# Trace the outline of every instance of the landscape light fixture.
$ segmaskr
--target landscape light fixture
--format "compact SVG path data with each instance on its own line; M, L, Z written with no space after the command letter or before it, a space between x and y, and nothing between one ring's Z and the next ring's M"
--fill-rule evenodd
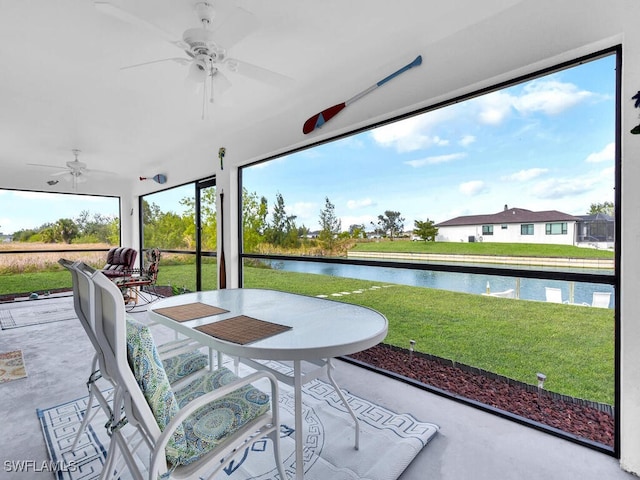
M546 379L546 375L545 375L542 373L537 373L538 387L539 389L543 389L544 387L544 383Z

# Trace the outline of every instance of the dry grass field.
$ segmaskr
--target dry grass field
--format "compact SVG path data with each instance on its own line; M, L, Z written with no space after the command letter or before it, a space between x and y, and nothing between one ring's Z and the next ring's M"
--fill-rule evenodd
M0 274L12 274L62 269L57 263L59 258L63 257L73 261L81 260L95 267L102 267L106 259L106 252L111 246L107 244L67 244L33 243L11 242L7 243L0 243ZM100 251L81 251L81 250L102 250Z

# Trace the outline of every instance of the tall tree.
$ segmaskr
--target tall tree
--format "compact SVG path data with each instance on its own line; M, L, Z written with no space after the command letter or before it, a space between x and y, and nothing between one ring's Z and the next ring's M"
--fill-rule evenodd
M341 230L341 222L335 213L335 206L330 201L328 197L325 197L325 207L320 212L320 217L319 221L321 229L318 236L319 240L324 243L325 246L330 249L334 247L335 241L337 236Z
M388 236L392 242L394 237L398 237L401 232L403 231L405 218L401 217L400 212L386 210L383 215L378 215L377 230L383 233L383 235Z
M68 218L64 218L58 220L55 225L56 236L69 245L76 236L77 236L78 232L78 227L74 221Z
M284 200L282 194L278 193L276 196L276 201L272 215L272 221L265 234L265 237L268 242L276 246L289 247L297 246L299 242L295 223L296 215L287 215Z
M268 212L268 207L267 200L263 195L259 200L256 192L250 193L243 187L242 198L242 213L243 235L243 250L247 252L255 252L258 245L264 241L264 237L268 224L266 219Z
M434 242L438 232L438 228L434 226L434 222L428 219L425 221L415 220L413 233L421 238L424 242L430 241Z
M365 228L364 224L353 224L349 226L348 234L349 233L349 238L366 238L366 235Z
M614 206L613 202L606 201L602 203L592 203L589 210L588 214L591 215L599 213L603 213L612 216L614 215Z
M201 233L202 248L205 250L215 251L217 247L217 226L216 203L216 188L210 187L199 190L201 194L200 201ZM184 233L185 237L185 242L190 245L195 245L196 233L195 227L196 223L195 218L195 196L183 197L178 203L185 208L183 215L185 222L186 229Z

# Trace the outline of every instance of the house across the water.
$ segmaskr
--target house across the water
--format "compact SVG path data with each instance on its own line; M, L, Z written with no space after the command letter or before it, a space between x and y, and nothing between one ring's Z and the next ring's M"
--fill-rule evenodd
M436 241L463 242L541 243L548 244L559 244L608 248L613 247L614 237L614 221L611 216L603 214L576 216L553 210L535 211L519 208L509 208L506 204L502 211L492 214L461 216L436 224L439 230Z

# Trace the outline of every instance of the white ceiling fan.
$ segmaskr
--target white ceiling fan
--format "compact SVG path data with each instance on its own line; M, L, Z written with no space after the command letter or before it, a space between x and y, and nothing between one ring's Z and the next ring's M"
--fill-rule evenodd
M55 169L60 171L50 174L54 177L60 176L67 181L71 181L73 190L77 190L78 184L86 181L86 177L93 173L112 174L112 172L109 172L100 170L88 169L86 164L78 160L78 156L81 151L78 149L73 149L72 152L76 158L72 161L67 161L65 167L51 165L30 163L26 165Z
M176 40L168 33L148 21L118 7L109 2L97 1L93 4L98 10L128 23L151 31L171 44L181 49L186 56L159 59L122 67L123 70L169 61L175 62L190 68L186 79L194 83L203 85L203 119L204 117L208 84L209 102L213 102L214 85L219 94L232 85L220 69L230 71L269 85L281 88L291 82L290 78L273 71L228 56L228 50L259 27L259 22L254 15L239 7L234 8L234 13L214 27L216 12L211 2L197 2L194 7L200 26L187 29L182 36L182 40Z

